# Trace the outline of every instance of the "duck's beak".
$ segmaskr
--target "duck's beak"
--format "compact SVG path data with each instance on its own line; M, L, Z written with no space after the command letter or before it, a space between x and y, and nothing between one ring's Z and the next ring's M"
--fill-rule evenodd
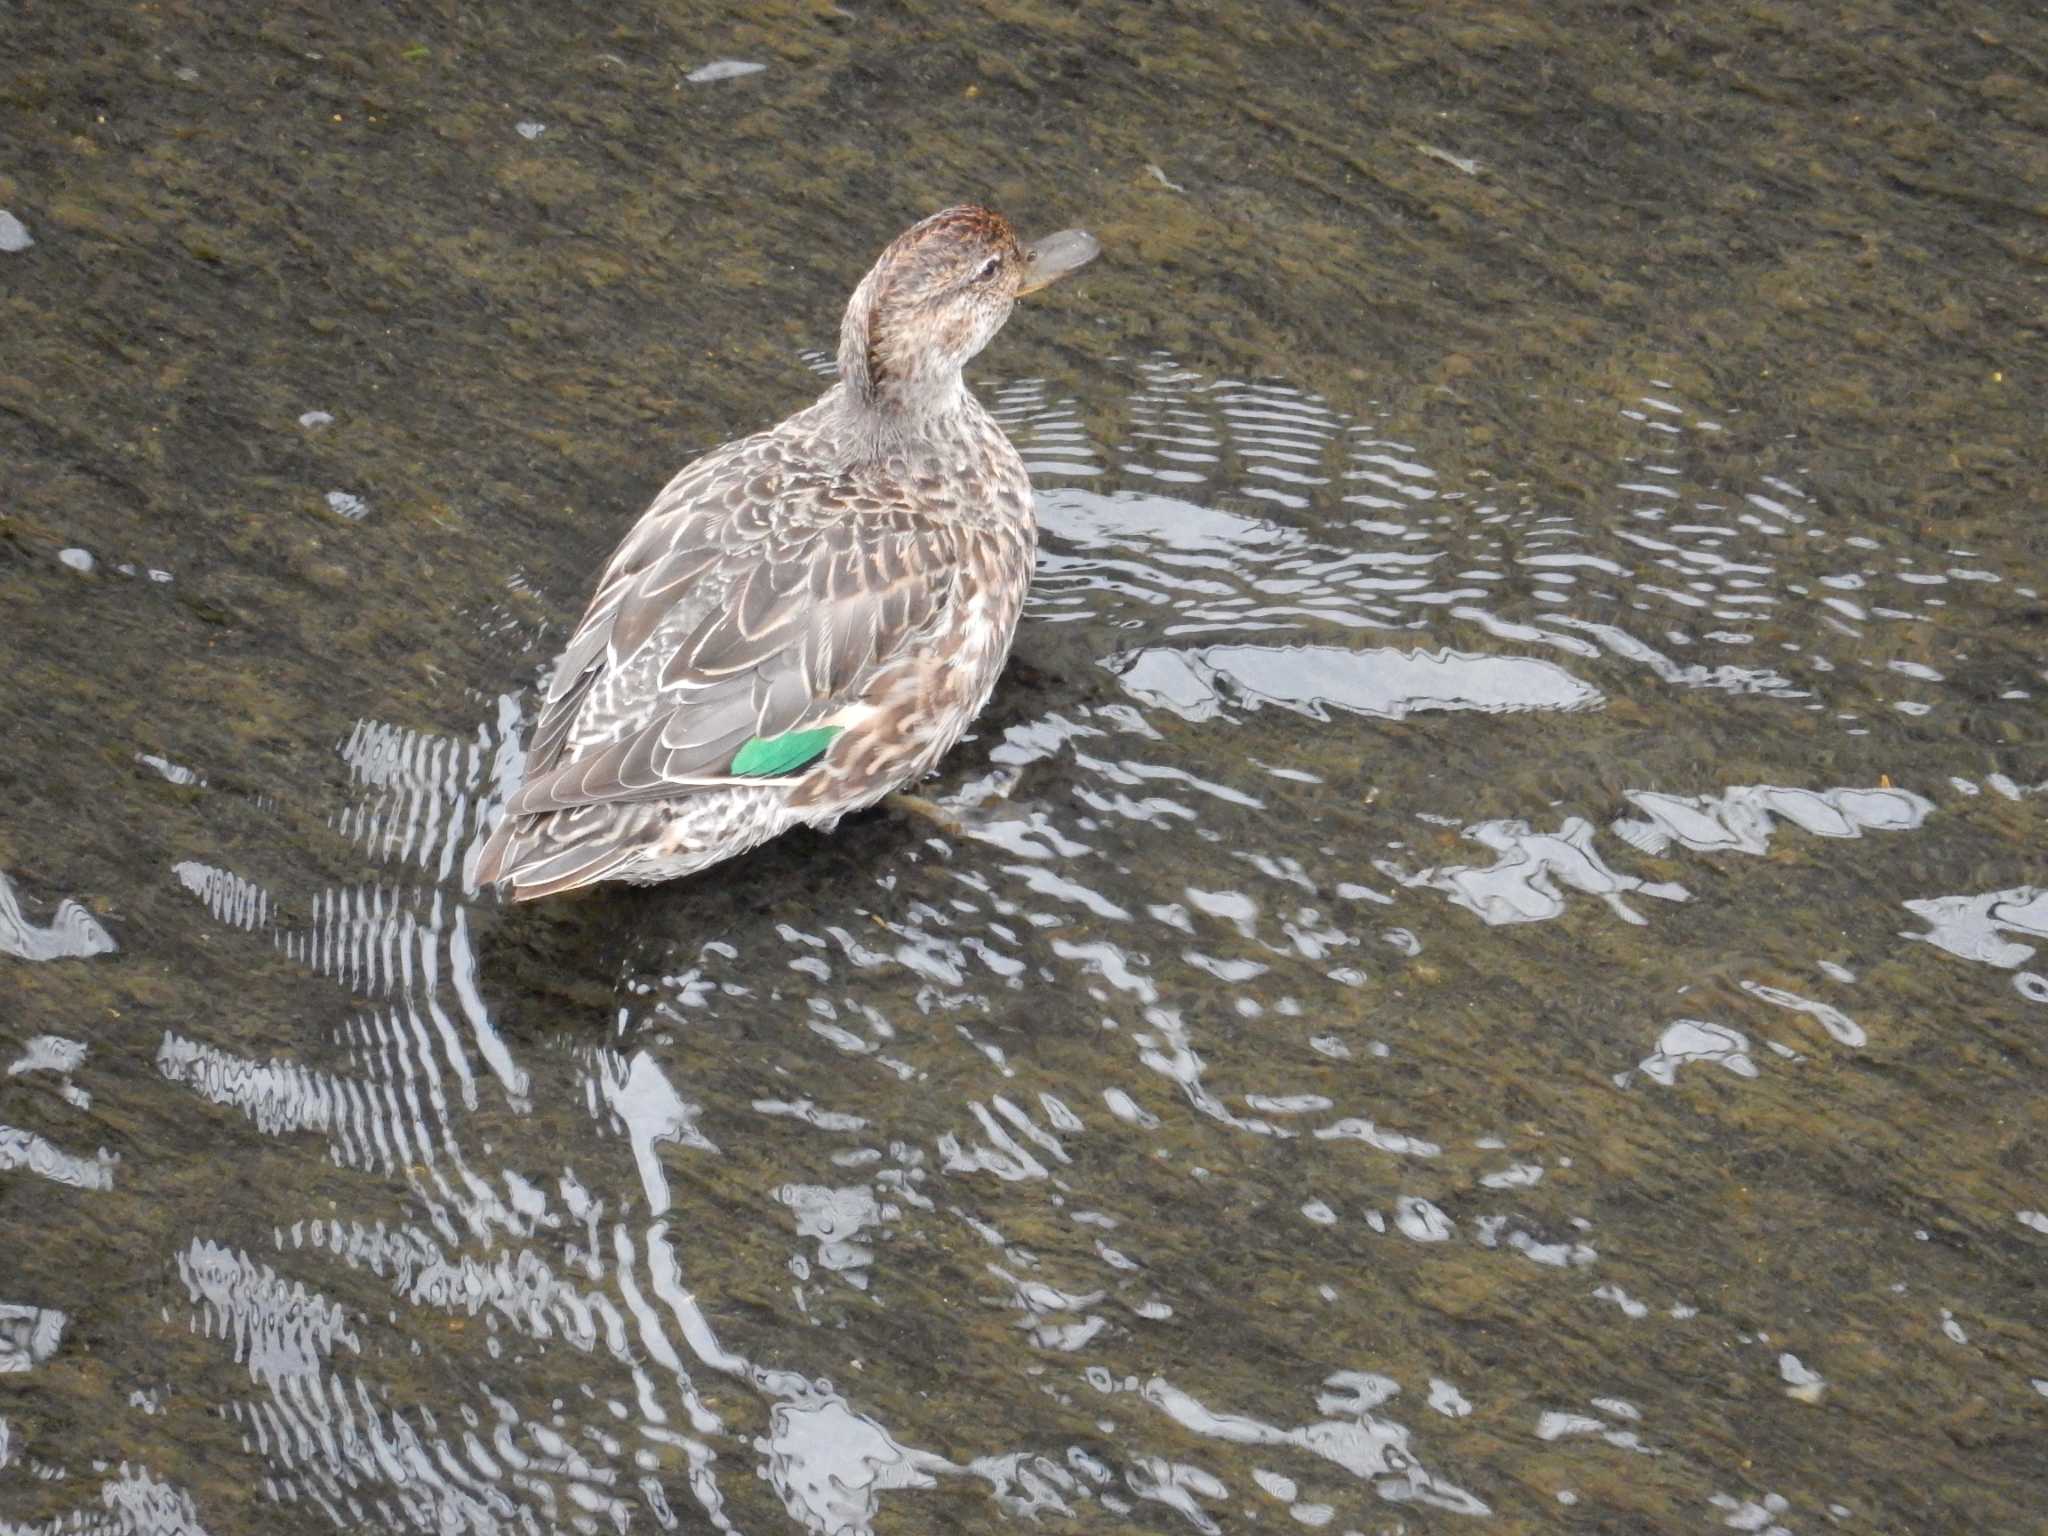
M1044 237L1024 247L1025 262L1022 279L1017 291L1019 295L1035 292L1084 265L1100 252L1100 244L1093 236L1080 229L1069 229Z

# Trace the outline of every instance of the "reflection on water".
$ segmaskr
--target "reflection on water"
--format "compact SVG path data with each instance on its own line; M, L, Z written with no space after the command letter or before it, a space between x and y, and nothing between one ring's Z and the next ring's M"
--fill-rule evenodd
M150 1446L151 1465L64 1470L134 1530L242 1528L158 1422L212 1420L266 1510L347 1530L887 1529L1056 1517L1100 1529L1428 1529L1580 1504L1614 1518L1766 1527L1859 1509L1860 1487L1721 1422L1736 1397L1880 1393L1858 1331L1815 1319L1756 1274L1778 1256L1718 1167L1766 1168L1809 1122L1869 1126L1896 1104L1854 1067L1924 1042L1914 1010L1994 993L1958 975L1930 983L1889 959L1902 904L1943 956L1988 966L2038 1008L2048 895L2032 885L1930 897L1920 872L1945 837L1970 837L1995 885L1983 815L2038 816L2033 788L1941 748L1941 717L2024 705L2041 682L1981 635L1973 605L2017 576L1999 556L1871 536L1794 477L1727 459L1721 423L1657 385L1619 407L1640 441L1582 504L1432 465L1424 443L1278 382L1214 380L1157 357L1132 363L1129 400L1080 402L1027 380L991 392L1041 483L1046 552L1016 679L935 786L964 835L873 818L768 850L717 879L512 914L465 884L465 868L517 774L539 628L502 610L477 616L507 657L498 697L449 705L440 729L363 720L338 747L344 790L264 785L332 840L315 863L222 804L222 842L161 873L189 897L190 935L290 1002L262 1019L141 1009L125 1049L154 1068L160 1113L212 1116L208 1163L265 1170L225 1207L144 1169L172 1291L132 1327L185 1341L163 1364L114 1360L121 1443ZM31 1170L123 1224L132 1170L82 1119L128 1061L76 1038L25 1030L8 1080L48 1087L0 1137L0 1168ZM0 949L22 960L120 963L112 936L74 900L38 922L0 876ZM50 1373L69 1347L63 1292L0 1297L0 1370ZM1887 1226L1880 1264L1919 1319L1971 1303L1935 1249ZM1790 1227L1876 1221L1855 1184L1808 1188ZM2034 1393L2029 1367L1992 1354L1944 1358L1983 1394ZM145 760L166 781L201 791L230 765ZM1900 1356L1965 1348L1939 1328L1895 1337ZM1833 904L1818 927L1777 906Z
M0 1304L0 1374L26 1372L56 1352L65 1328L66 1318L64 1312L15 1304Z
M1951 896L1905 902L1906 909L1928 922L1928 932L1906 935L1935 945L1953 955L2009 970L2018 968L2035 953L2035 946L2000 936L2015 933L2048 939L2048 890L2022 887L1975 896Z
M1560 886L1602 898L1616 917L1642 927L1648 920L1622 897L1628 891L1670 902L1688 901L1687 888L1675 882L1649 881L1611 869L1592 846L1594 827L1582 818L1567 818L1556 833L1538 833L1521 820L1481 822L1464 829L1465 836L1499 853L1496 862L1483 868L1463 865L1428 868L1411 875L1392 861L1377 861L1377 867L1406 885L1438 889L1491 925L1544 920L1562 915L1566 907Z
M67 899L59 903L48 925L39 925L26 916L14 888L4 871L0 871L0 955L28 961L45 961L108 954L119 948L106 930L78 901Z
M1614 831L1646 854L1661 854L1674 840L1695 852L1733 850L1760 856L1768 852L1775 820L1783 820L1807 833L1821 837L1856 838L1865 830L1909 830L1919 827L1934 807L1931 802L1906 790L1882 789L1813 791L1766 786L1736 786L1713 796L1686 797L1632 790L1625 798L1642 816L1616 820Z
M1269 703L1327 720L1326 705L1393 720L1426 710L1570 710L1598 706L1601 694L1557 665L1542 658L1315 647L1214 646L1191 652L1167 649L1137 651L1113 663L1127 690L1143 704L1163 707L1189 720L1207 720L1222 712L1227 700L1247 710Z

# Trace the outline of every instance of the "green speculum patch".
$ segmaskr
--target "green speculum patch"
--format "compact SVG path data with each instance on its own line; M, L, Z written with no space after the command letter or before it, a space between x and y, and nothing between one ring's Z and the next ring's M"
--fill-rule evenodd
M778 777L790 774L821 757L832 742L845 729L838 725L785 733L777 736L752 739L743 745L733 759L730 770L735 776L754 777Z

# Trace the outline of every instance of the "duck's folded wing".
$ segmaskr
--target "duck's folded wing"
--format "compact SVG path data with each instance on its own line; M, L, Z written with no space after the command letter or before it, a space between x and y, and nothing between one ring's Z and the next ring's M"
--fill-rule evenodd
M592 687L620 657L634 650L692 583L748 544L734 509L724 506L716 493L720 482L736 474L756 440L748 439L728 446L690 464L672 480L616 549L601 575L591 600L557 663L526 753L527 773L534 777L558 765Z
M954 596L965 530L898 506L838 507L819 489L776 487L773 519L719 506L685 506L666 520L651 515L613 558L591 607L564 652L534 737L528 782L507 802L509 815L535 815L594 803L669 798L701 788L762 780L735 771L734 758L747 746L824 725L861 698L865 681L935 628ZM756 747L748 762L788 756Z

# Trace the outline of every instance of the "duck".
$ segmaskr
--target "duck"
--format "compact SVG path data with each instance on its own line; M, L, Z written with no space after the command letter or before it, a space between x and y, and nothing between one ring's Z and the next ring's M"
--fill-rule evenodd
M1101 248L1088 232L1071 228L1025 244L997 211L969 203L933 213L894 238L854 288L839 327L836 380L816 401L770 429L720 445L679 470L617 546L552 671L513 787L473 866L473 881L526 901L610 881L647 885L696 874L799 825L823 830L928 776L990 699L1011 647L1036 559L1036 522L1028 473L1012 442L964 382L963 369L1002 329L1016 301L1083 267Z

